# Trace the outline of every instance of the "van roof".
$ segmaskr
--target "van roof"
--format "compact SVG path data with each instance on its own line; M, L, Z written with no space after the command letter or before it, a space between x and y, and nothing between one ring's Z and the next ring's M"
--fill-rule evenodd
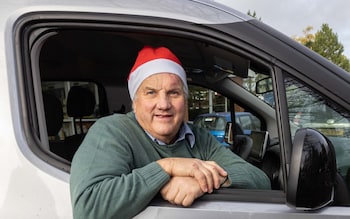
M61 1L43 0L32 1L24 0L2 0L0 10L0 26L4 26L4 21L16 12L21 14L26 12L43 11L63 11L82 12L105 13L121 14L149 16L168 18L182 20L195 23L211 24L240 22L252 19L252 17L213 1L209 0L154 0L150 1L130 0L120 0L116 1L104 0L59 0Z

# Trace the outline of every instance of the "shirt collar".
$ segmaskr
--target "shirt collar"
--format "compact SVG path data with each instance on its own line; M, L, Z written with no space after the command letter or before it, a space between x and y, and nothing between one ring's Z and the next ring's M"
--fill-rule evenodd
M188 140L189 143L190 145L192 149L195 143L195 137L191 129L187 123L183 123L179 131L179 133L178 137L175 142L176 143L182 140ZM154 141L160 145L165 145L167 144L159 140L154 137L149 133L146 131L145 131L150 138Z

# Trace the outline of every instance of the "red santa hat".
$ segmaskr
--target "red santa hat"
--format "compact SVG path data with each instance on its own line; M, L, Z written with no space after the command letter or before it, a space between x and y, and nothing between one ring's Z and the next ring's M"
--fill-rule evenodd
M187 83L186 74L178 58L168 49L164 47L153 48L149 46L145 46L142 50L139 51L138 56L133 67L132 68L128 77L128 87L130 96L132 100L134 99L136 92L138 88L145 79L150 76L159 73L171 73L179 76L183 83L184 89L187 94L188 92L188 88Z

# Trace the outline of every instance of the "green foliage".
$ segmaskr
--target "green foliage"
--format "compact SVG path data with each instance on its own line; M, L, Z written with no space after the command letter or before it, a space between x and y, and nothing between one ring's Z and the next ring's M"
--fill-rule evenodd
M350 72L350 61L345 55L341 55L339 58L339 63L338 65L347 71Z
M310 32L314 29L313 28L312 26L307 26L309 27L306 27L303 31L304 36L300 37L293 37L293 39L306 46L309 48L310 48L312 43L314 42L315 38L315 34L314 34Z
M247 15L248 15L257 19L260 21L261 21L261 17L259 18L258 19L257 15L255 11L252 13L251 13L250 9L247 13Z
M304 36L300 37L294 37L294 39L304 45L318 53L324 57L328 59L350 73L350 62L348 58L343 54L344 50L344 46L339 42L337 34L330 28L328 24L322 24L321 29L314 34L310 33L313 28L311 26L307 27L304 31Z
M339 64L339 59L343 53L344 49L343 45L338 41L338 37L327 24L323 24L321 28L322 29L315 33L315 39L310 48L321 55L327 58L333 62L337 64Z

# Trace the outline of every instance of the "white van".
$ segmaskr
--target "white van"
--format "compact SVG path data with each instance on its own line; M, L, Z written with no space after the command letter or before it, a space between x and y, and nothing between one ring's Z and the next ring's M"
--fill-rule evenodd
M350 218L350 97L350 74L313 52L251 17L209 0L114 0L66 0L54 1L2 0L0 4L0 162L0 218L73 218L69 189L70 166L72 157L89 128L98 118L115 113L124 113L132 110L126 84L126 79L138 51L144 45L167 46L180 58L186 71L190 88L187 117L190 122L201 113L225 111L230 112L233 119L236 112L248 111L260 120L259 132L269 139L253 139L254 146L245 159L264 171L271 180L272 190L220 189L199 199L189 208L174 206L157 197L136 218L315 218ZM303 112L322 107L332 113L317 116L317 121L309 117L304 125L296 125L292 120L298 113L298 119L303 117ZM228 126L226 133L227 144L237 137L236 126ZM343 124L338 127L336 119Z

